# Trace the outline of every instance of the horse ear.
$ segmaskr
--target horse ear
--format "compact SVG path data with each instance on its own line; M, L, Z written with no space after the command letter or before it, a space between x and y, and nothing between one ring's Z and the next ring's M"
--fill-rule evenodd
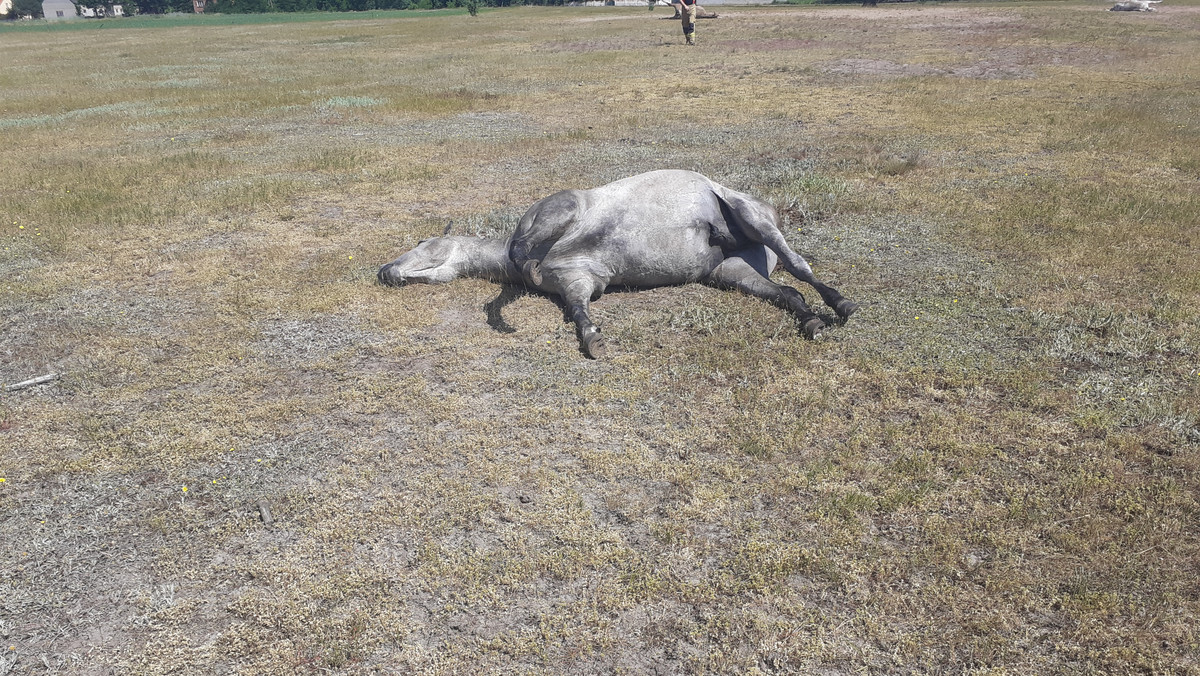
M447 236L450 232L453 224L453 220L452 220L447 223L443 232L443 236Z

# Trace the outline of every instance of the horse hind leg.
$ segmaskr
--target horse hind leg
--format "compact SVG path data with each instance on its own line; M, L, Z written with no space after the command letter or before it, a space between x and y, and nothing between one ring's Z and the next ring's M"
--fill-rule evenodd
M719 195L723 214L728 222L735 223L743 236L752 241L765 245L777 254L785 269L797 279L810 285L816 290L826 304L844 321L859 309L858 304L847 299L835 289L818 280L806 260L790 248L778 226L778 216L772 207L754 198L726 189L724 193Z
M746 260L739 256L732 256L725 259L702 282L708 285L727 290L734 290L766 300L792 313L800 324L802 333L809 339L815 339L826 326L826 322L813 312L800 292L790 286L777 284L765 277Z

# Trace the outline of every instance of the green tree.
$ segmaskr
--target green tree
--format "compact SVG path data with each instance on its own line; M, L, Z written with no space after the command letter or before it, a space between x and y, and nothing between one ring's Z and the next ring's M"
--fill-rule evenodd
M220 3L221 11L225 13L241 13L245 14L254 13L266 13L274 11L271 0L226 0Z
M9 11L8 17L14 19L24 16L32 16L35 18L42 18L43 14L41 0L13 0L13 4Z
M178 12L191 13L193 9L192 0L125 0L124 5L127 14L162 14L170 12ZM213 0L209 0L210 5L214 4Z

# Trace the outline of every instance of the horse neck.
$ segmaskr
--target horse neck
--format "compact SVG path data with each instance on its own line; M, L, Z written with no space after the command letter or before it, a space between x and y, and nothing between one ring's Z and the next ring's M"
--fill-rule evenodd
M518 280L518 274L508 255L507 240L491 238L469 237L457 238L459 245L467 255L461 271L462 276L488 279L495 282L510 283Z

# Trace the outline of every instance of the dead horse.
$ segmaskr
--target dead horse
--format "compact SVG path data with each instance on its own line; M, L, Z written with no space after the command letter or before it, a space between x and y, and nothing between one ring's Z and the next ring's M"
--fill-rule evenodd
M659 170L625 178L594 189L561 191L537 202L525 213L509 239L446 236L429 239L378 270L379 283L397 286L412 283L445 283L459 277L478 277L504 283L521 283L562 298L575 325L586 356L593 358L604 356L605 344L601 331L588 316L589 301L596 301L609 286L650 287L698 282L722 289L733 289L765 299L795 314L806 337L814 338L827 324L814 313L798 290L768 279L778 260L795 278L812 286L843 321L856 311L859 306L815 278L809 264L788 246L779 228L779 216L771 206L751 196L723 186L698 173L680 170Z

